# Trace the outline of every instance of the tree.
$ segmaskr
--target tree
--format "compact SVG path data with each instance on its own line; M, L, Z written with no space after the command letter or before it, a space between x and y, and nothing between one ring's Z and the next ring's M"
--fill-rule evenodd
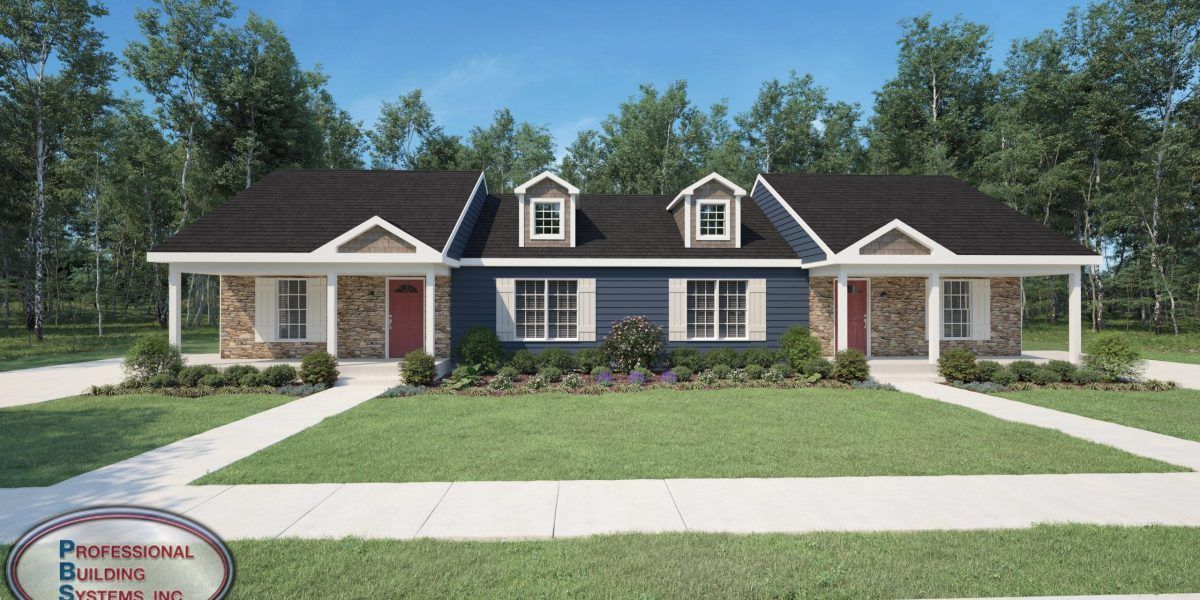
M12 120L26 136L28 152L22 159L32 167L32 214L27 240L32 256L33 284L29 304L32 310L31 326L38 341L42 341L45 306L45 266L49 181L56 156L63 148L65 138L77 130L89 127L107 101L114 59L103 47L104 36L95 27L94 20L107 13L103 8L83 0L67 0L56 2L6 0L0 7L0 91L6 98Z
M607 149L599 133L593 129L586 129L578 133L575 141L567 146L559 168L564 178L580 188L581 192L596 193L609 190L611 186L606 179L605 165L607 161Z
M418 149L428 138L441 132L434 120L432 112L423 99L421 90L417 89L405 95L400 96L395 103L383 102L375 128L368 135L371 143L372 168L412 169L415 165Z
M319 64L316 69L307 73L309 80L309 110L312 115L319 140L316 165L331 169L357 169L363 167L362 155L367 151L368 141L362 130L362 123L354 121L348 112L337 105L331 94L326 87L328 76L323 73Z
M613 192L639 194L655 193L660 194L673 193L697 179L704 160L697 146L698 135L703 129L703 114L693 106L687 96L687 83L678 80L660 94L652 85L641 85L639 95L631 97L619 106L618 112L606 118L602 125L602 139L606 149L608 179Z
M473 127L468 136L469 144L464 153L463 164L469 168L483 170L490 191L509 191L533 176L551 167L554 160L554 147L552 137L546 127L533 125L526 122L517 123L510 110L506 108L495 111L493 122L487 127Z

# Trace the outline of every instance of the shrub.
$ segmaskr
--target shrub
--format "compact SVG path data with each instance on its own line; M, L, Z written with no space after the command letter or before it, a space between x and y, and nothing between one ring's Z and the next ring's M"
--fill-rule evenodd
M597 366L590 371L590 375L594 378L606 373L611 376L612 372L607 366Z
M256 374L260 371L255 367L251 365L239 364L228 366L223 372L226 380L231 383L239 383L245 375L252 374Z
M436 369L434 357L419 348L406 353L403 360L399 365L399 372L402 383L415 386L430 386L436 378Z
M768 369L767 369L763 376L763 380L772 384L781 384L786 378L785 372L781 369L774 366Z
M633 385L643 385L647 382L647 378L643 371L635 370L630 372L626 378L626 382Z
M654 377L654 373L648 369L638 367L632 371L635 372L640 372L643 376L647 382L652 381Z
M761 380L767 369L760 364L754 363L746 366L744 370L747 376L751 380Z
M884 391L899 391L893 384L881 383L872 378L866 380L853 383L853 389L862 389Z
M735 350L726 348L719 348L708 351L705 356L705 363L710 366L721 365L726 365L733 368L738 368L742 366L742 358Z
M526 385L530 390L541 390L548 386L551 382L546 379L543 374L539 373L529 379Z
M786 377L790 377L796 374L796 370L787 362L780 362L772 365L771 369L778 370ZM832 366L830 363L830 372L832 372ZM828 364L828 360L824 362Z
M1010 364L1008 368L1016 375L1019 381L1028 382L1033 380L1033 374L1038 370L1039 366L1034 362L1026 360L1018 360Z
M266 385L280 387L291 383L296 380L297 374L295 368L290 365L282 364L271 366L263 370L261 374Z
M954 382L953 386L981 393L992 393L1004 391L1004 386L994 382Z
M138 339L130 348L124 357L123 368L126 374L135 379L144 380L155 375L164 374L176 375L183 367L183 361L179 351L171 346L165 338L157 336L146 336Z
M741 363L748 367L755 365L765 368L769 367L777 361L779 352L770 349L757 347L748 348L743 354Z
M1078 369L1072 374L1072 380L1074 383L1084 385L1096 383L1104 381L1105 375L1098 371L1088 368Z
M832 374L832 376L836 380L844 382L864 381L870 377L869 367L865 356L857 350L849 349L836 353Z
M741 384L745 383L749 380L749 376L744 369L733 369L728 378L729 381Z
M996 373L1004 369L1003 365L997 362L988 360L983 360L976 362L977 380L983 382L992 381Z
M593 378L596 384L605 387L611 387L614 383L612 372L607 370L603 370L598 373L593 373Z
M1043 366L1035 370L1032 376L1032 381L1037 384L1042 385L1048 385L1054 383L1058 383L1062 381L1058 372L1048 367Z
M669 362L671 367L685 367L694 371L703 369L705 365L704 359L696 349L688 347L681 347L673 350L671 353Z
M819 340L811 335L806 327L800 326L794 326L787 329L781 336L779 341L780 350L784 357L788 361L796 368L807 361L821 356L821 344Z
M222 387L226 385L226 378L220 373L211 373L201 377L198 384L203 387L214 388Z
M1015 372L1009 368L1001 368L991 375L990 381L997 384L1005 387L1010 386L1019 381L1019 378Z
M698 382L704 385L713 385L719 382L722 378L711 368L700 373L697 377Z
M176 376L170 373L159 373L146 378L145 383L147 387L154 388L173 388L179 386L179 381Z
M833 371L833 365L829 360L819 357L807 360L799 366L798 372L806 376L817 374L821 379L827 379L831 378Z
M560 348L552 348L544 351L537 356L538 364L540 368L551 367L556 368L563 372L568 372L573 371L576 367L576 358L569 352Z
M514 379L506 374L498 374L489 382L488 387L493 390L502 391L511 389L514 383Z
M306 396L326 390L328 387L323 384L314 384L286 385L279 388L278 391L281 394L293 396Z
M662 328L656 325L645 316L634 316L615 322L602 344L602 349L615 365L618 370L629 371L637 367L653 367L658 363L663 351L664 336Z
M942 353L938 360L938 374L951 383L955 381L967 382L974 381L978 374L974 354L969 350L961 348L951 348Z
M671 370L679 382L687 382L691 380L693 375L693 369L686 366L677 366L671 369Z
M711 373L716 376L720 380L725 380L729 379L733 371L732 367L726 364L715 364L707 372Z
M1059 381L1065 382L1069 382L1073 380L1073 376L1077 369L1076 365L1068 361L1058 360L1050 360L1043 366L1058 373Z
M266 383L262 376L262 374L258 372L248 373L241 376L237 381L239 385L247 387L257 387L266 385Z
M337 359L324 350L318 350L308 354L303 357L299 371L299 377L302 382L308 384L323 384L327 387L333 387L339 375Z
M607 367L608 361L603 352L596 348L585 348L575 354L576 367L581 371L590 373L595 367Z
M1132 346L1124 337L1118 334L1110 333L1096 336L1089 345L1084 360L1085 367L1101 372L1110 380L1137 379L1142 375L1146 364L1141 358L1139 351Z
M459 343L457 350L457 357L460 362L468 364L478 364L483 373L493 373L499 368L503 351L499 338L491 328L482 325L478 325L470 328Z
M579 389L585 386L586 382L582 376L576 373L568 373L563 379L563 386L567 389L574 390Z
M520 372L516 369L510 366L506 366L498 370L497 376L505 377L511 380L516 380L520 376Z
M659 380L662 383L670 385L675 385L678 381L678 376L672 371L668 370L660 375Z
M537 372L537 360L528 350L522 349L514 353L508 362L508 366L514 368L522 374L530 375Z
M180 371L178 376L180 384L186 387L194 387L198 385L201 379L206 375L219 373L218 369L212 365L197 365L185 367Z
M387 389L377 397L382 398L410 397L425 393L426 388L421 386L403 385L398 385Z
M562 370L556 367L548 366L541 368L538 373L539 378L540 377L548 383L558 382L562 378L563 374Z

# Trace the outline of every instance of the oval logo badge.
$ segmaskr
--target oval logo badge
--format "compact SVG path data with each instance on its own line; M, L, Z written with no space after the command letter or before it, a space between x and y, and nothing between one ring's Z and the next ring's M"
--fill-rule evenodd
M64 514L40 524L21 537L11 549L6 565L6 578L12 592L20 600L68 599L77 600L150 600L221 599L227 595L233 582L234 572L232 557L224 543L207 528L177 515L157 510L129 507L110 507L81 510Z

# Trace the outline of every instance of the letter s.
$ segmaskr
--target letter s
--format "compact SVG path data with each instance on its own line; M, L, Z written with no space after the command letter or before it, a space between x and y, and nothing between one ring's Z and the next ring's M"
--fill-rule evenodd
M73 600L73 588L70 584L65 584L59 587L59 594L58 600Z

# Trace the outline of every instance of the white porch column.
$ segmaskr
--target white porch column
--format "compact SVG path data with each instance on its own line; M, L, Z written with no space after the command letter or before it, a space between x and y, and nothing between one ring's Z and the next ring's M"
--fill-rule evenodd
M436 277L434 273L426 273L425 278L425 299L424 322L424 349L430 356L435 356L434 328L435 306L435 291Z
M170 263L168 277L168 339L170 346L176 349L181 349L181 273L179 267Z
M836 351L839 352L848 348L848 275L843 271L839 271L837 279L836 320Z
M326 301L327 315L326 331L327 345L327 352L331 355L336 356L338 351L337 321L337 273L329 272L326 276L326 289L327 297Z
M1081 307L1081 271L1077 267L1069 276L1069 361L1076 364L1081 364L1081 320L1082 316Z
M929 275L928 295L926 307L927 319L928 357L930 363L936 364L940 356L940 341L942 326L941 290L940 273L934 272Z

